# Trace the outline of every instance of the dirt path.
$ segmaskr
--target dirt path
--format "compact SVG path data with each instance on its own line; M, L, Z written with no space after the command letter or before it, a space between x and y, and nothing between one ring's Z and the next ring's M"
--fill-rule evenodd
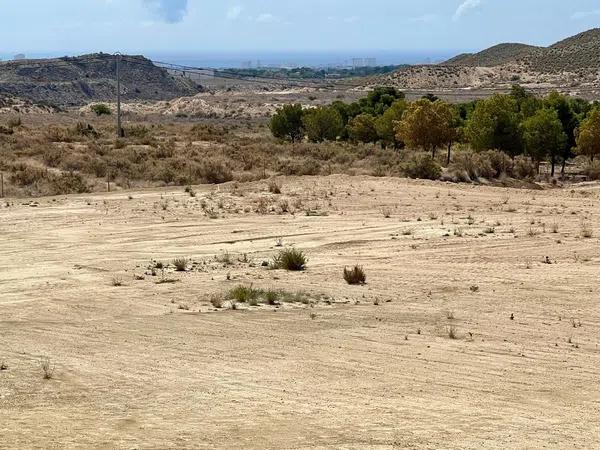
M390 179L336 176L281 179L283 195L268 194L265 183L196 188L196 198L178 189L122 193L40 199L36 208L20 200L0 207L0 356L9 368L0 373L0 435L2 448L334 448L357 449L423 448L593 448L600 445L599 250L600 186L589 185L571 190L526 191ZM208 299L241 284L306 293L321 301L312 306L299 303L215 311ZM279 236L284 245L303 249L309 257L308 270L302 273L268 270L260 265L276 253ZM152 259L167 262L185 256L197 264L187 273L166 273L178 283L157 285L161 273L141 279ZM368 276L367 287L349 287L340 276L343 266L363 264ZM47 357L56 368L52 380L44 380L40 361ZM296 215L278 213L285 201ZM112 286L115 278L125 285Z

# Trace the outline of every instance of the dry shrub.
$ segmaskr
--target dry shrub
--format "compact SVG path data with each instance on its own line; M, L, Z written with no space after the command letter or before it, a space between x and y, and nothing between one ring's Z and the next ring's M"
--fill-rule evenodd
M492 170L493 170L493 178L499 178L503 176L512 176L514 172L514 165L513 161L510 156L503 152L498 150L487 150L489 151L482 152L482 156L488 160Z
M415 153L403 164L402 168L405 174L410 178L435 180L439 179L442 174L442 168L430 155L423 153Z
M206 159L203 163L200 169L200 174L203 181L209 184L219 184L228 182L233 180L233 174L230 168L222 160L216 159Z
M72 172L70 173L63 173L56 175L49 176L49 193L52 195L60 195L76 193L85 193L90 192L89 187L81 175L77 173Z
M268 183L268 189L270 193L277 194L281 194L281 186L276 181L272 180Z
M189 133L191 139L201 141L207 141L223 143L229 132L228 128L220 127L216 127L212 125L206 124L195 124L191 129Z
M520 155L515 158L514 163L514 177L520 179L534 179L537 173L537 169L535 165L530 158Z
M17 163L10 169L12 173L10 177L10 182L15 185L21 187L31 186L42 181L48 177L48 171L49 170L37 167L33 167L24 163Z
M362 285L366 284L366 274L361 266L357 265L350 269L344 267L343 276L346 282L350 285Z
M600 161L596 161L589 163L585 168L583 172L588 178L590 180L600 180Z
M456 180L468 182L474 180L476 180L481 177L486 178L492 178L495 174L490 162L484 155L469 150L455 153L452 163L449 168L449 171Z

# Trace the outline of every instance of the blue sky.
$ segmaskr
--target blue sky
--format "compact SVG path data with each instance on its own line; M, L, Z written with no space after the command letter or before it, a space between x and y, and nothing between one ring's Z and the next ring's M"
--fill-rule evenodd
M493 44L506 41L547 45L568 36L600 25L600 2L596 0L17 0L0 0L0 38L5 52L51 52L80 53L92 51L112 51L141 52L174 51L313 50L463 50L481 49Z

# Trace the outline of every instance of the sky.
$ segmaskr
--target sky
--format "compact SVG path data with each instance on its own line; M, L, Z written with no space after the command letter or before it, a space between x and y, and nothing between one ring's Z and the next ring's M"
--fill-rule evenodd
M4 52L78 54L98 51L135 53L162 52L278 51L381 50L412 51L466 51L479 50L500 42L521 42L539 45L548 45L566 37L600 25L600 2L596 0L17 0L0 0L0 38Z

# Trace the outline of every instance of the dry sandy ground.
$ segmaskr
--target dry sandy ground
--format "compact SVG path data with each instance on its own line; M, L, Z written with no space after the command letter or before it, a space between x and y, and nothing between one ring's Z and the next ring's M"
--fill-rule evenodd
M9 368L0 372L0 448L222 448L315 449L464 448L598 448L600 444L600 312L598 305L600 187L593 185L542 191L513 190L395 179L334 176L281 179L283 195L268 194L265 183L198 188L194 199L179 189L121 193L41 199L36 207L19 200L0 207L0 358ZM214 310L208 301L210 295L242 284L312 293L314 298L334 298L332 303ZM308 271L301 273L268 270L260 265L276 253L276 238L309 254ZM153 258L167 262L178 256L188 256L198 264L192 272L165 275L181 281L174 284L155 284L160 275L135 281ZM341 276L343 265L362 264L368 275L368 286L347 286ZM47 357L55 367L54 378L44 381L40 361ZM285 198L297 214L269 212L271 200L275 210ZM214 260L226 250L236 260L228 266ZM595 228L592 238L581 237L582 226ZM113 287L112 278L121 276L125 286ZM329 214L308 216L306 209Z

